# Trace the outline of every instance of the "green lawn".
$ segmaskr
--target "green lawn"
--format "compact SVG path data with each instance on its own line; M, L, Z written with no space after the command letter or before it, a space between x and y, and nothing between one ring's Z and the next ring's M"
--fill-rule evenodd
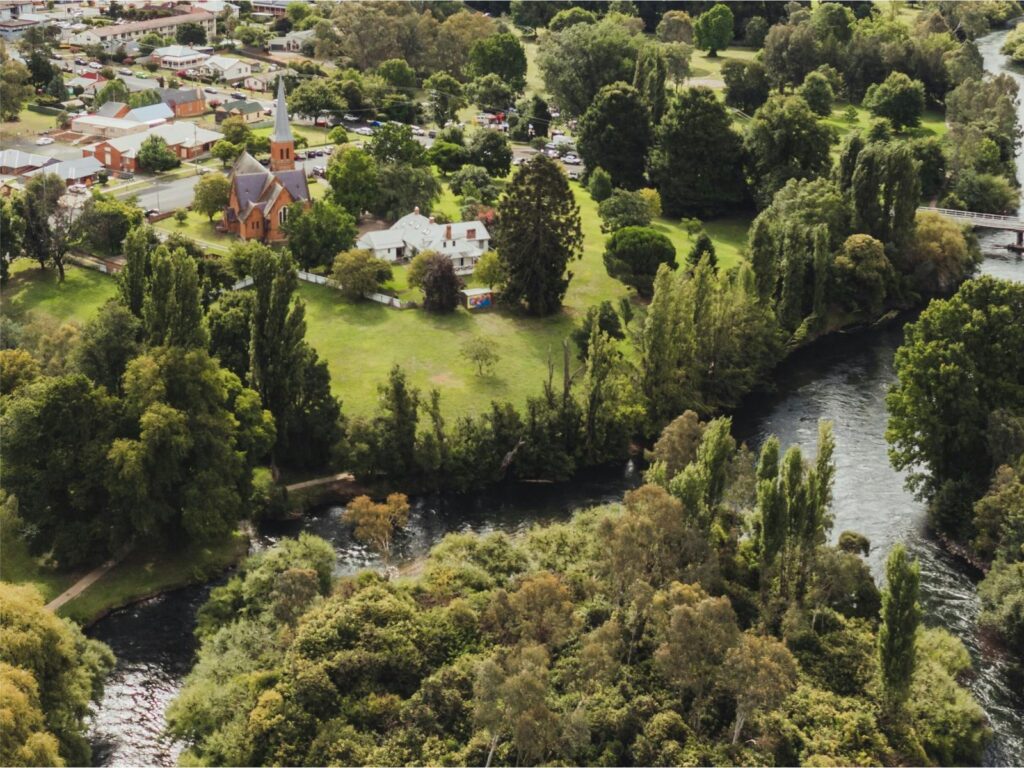
M30 554L26 545L22 539L7 532L0 540L0 580L16 583L30 583L38 588L43 597L44 602L48 602L68 588L83 573L75 572L60 572L44 563L42 558L35 557Z
M204 247L215 253L223 254L227 252L230 245L236 238L216 230L217 217L211 222L207 216L193 211L188 211L188 217L183 225L179 225L173 216L162 220L153 225L158 229L170 232L178 232L191 238Z
M690 79L706 79L721 80L721 68L727 61L747 61L753 59L757 52L754 48L732 47L718 53L714 58L700 51L695 50L690 62Z
M831 116L825 119L825 123L835 128L841 138L855 130L866 131L875 119L865 107L855 105L856 117L853 121L848 120L845 114L848 106L845 102L835 105ZM946 124L944 114L936 110L926 110L918 127L907 130L906 134L911 137L926 137L933 136L941 138L947 133L948 128Z
M314 126L302 125L298 125L292 122L291 127L293 134L297 137L305 137L308 141L310 146L319 146L328 143L327 137L328 129ZM252 134L259 136L270 136L273 129L272 124L267 126L253 129Z
M56 116L34 112L24 108L20 113L17 121L5 122L0 122L0 142L10 142L20 137L35 136L41 133L56 128Z
M35 262L18 258L11 267L11 279L0 295L0 312L15 319L25 319L29 316L48 318L59 322L70 321L85 323L94 315L99 307L115 294L115 284L109 276L96 271L70 265L66 266L66 278L63 284L59 283L55 270L41 270Z
M176 588L207 581L241 560L248 551L248 538L239 532L235 532L219 542L206 546L194 544L164 552L142 549L133 553L103 576L79 596L67 603L59 610L59 614L82 623L89 623L109 611L145 597Z

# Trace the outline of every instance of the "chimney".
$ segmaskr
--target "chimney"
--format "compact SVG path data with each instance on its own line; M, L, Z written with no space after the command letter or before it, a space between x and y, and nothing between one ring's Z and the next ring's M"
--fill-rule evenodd
M415 214L420 214L420 210L419 206L415 206L413 212Z
M435 218L433 215L429 217L429 223L431 224L435 224L436 222Z
M446 225L445 234L445 240L452 240L452 228L450 223Z
M468 240L472 240L476 239L476 228L471 228L467 230L466 236Z

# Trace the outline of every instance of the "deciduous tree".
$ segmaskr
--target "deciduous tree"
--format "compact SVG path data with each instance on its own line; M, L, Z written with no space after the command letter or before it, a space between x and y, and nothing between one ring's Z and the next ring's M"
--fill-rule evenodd
M601 89L578 123L578 150L588 168L600 167L610 174L613 186L634 189L643 184L647 153L651 143L651 113L637 88L623 83L614 83Z
M287 236L289 249L300 266L307 270L332 265L337 255L353 246L357 233L355 219L347 210L328 200L318 200L308 207L299 202L292 204L282 229Z
M650 297L653 291L654 278L660 265L665 263L670 267L675 268L675 248L666 236L655 230L643 227L625 227L614 232L606 243L604 257L605 266L610 275L635 288L640 296Z
M218 173L208 173L201 178L195 188L192 209L199 213L207 216L211 222L214 216L224 211L228 204L231 191L231 183L225 175Z

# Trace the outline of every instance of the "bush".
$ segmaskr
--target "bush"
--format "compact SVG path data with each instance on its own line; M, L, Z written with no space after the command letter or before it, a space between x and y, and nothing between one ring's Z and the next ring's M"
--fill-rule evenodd
M602 167L596 167L591 171L588 186L588 190L592 198L595 202L600 203L609 198L613 191L611 177Z
M613 191L611 196L599 204L598 213L601 219L603 232L613 232L624 227L630 226L645 227L651 223L651 209L647 199L643 194L637 191L620 190Z
M947 207L993 214L1008 214L1017 209L1019 193L1005 177L984 173L978 173L971 170L964 170L958 176L949 196L944 199L943 205Z
M358 299L366 293L377 292L381 286L392 278L392 270L388 263L374 256L370 250L354 249L338 254L333 265L332 277L340 283L340 290L346 296L353 299Z
M994 565L979 587L979 594L982 604L981 623L997 632L1017 653L1024 653L1024 562L1008 563L999 561Z
M659 266L664 263L675 269L676 263L676 249L667 237L653 229L637 226L627 226L616 231L607 241L604 256L604 262L607 270L610 275L635 288L641 296L650 297L653 289L653 282Z

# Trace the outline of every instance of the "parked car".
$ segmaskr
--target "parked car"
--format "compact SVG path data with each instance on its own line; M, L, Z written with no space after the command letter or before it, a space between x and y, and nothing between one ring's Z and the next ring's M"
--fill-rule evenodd
M213 88L203 88L204 92L208 94L212 94L214 95L219 94L217 90Z
M384 124L380 121L376 120L372 120L368 123L371 127L378 128L376 127L380 127Z
M325 175L325 166L314 166L312 169L312 175L322 177Z
M562 159L563 162L568 165L577 165L581 164L580 158L575 155L570 153L565 155Z
M144 216L147 218L159 215L160 211L157 209L151 209L153 208L144 210Z
M42 146L52 144L56 141L54 139L48 136L40 136L35 142L36 145Z
M358 118L350 113L346 113L343 117L343 120L347 122L357 122Z
M83 66L87 64L87 61L83 59L79 58L75 58L74 63L78 65Z
M414 125L410 127L413 135L418 136L424 136L426 132L419 126Z
M319 157L323 157L324 153L323 149L318 149L314 150L310 153L312 156Z
M368 136L372 136L374 132L371 127L362 126L355 129L355 133L359 135Z
M132 74L132 70L127 68L122 68L118 70L118 73L125 76L131 76Z
M90 62L89 62L87 66L92 69L97 70L102 69L102 65L98 62L94 61Z
M245 100L246 96L243 94L239 92L233 92L232 94L231 92L231 97L238 100Z
M296 159L301 160L305 160L307 156L306 153L302 152L296 152Z
M73 194L84 194L88 192L88 188L85 184L77 183L68 187L68 191Z
M314 125L324 127L327 125L327 118L323 116L319 116L314 120Z

